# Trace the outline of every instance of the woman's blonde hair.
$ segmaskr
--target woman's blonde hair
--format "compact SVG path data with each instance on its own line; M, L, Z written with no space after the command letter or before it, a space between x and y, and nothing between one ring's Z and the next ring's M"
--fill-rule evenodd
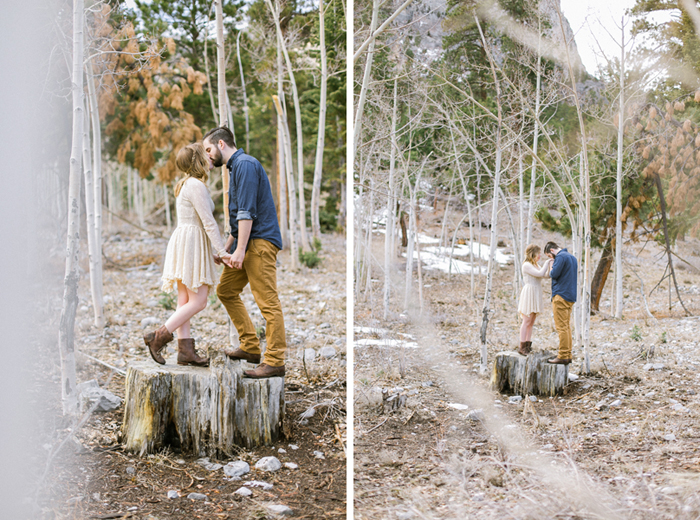
M186 175L183 179L179 181L175 187L174 192L175 196L178 196L182 187L188 178L192 177L200 180L205 183L208 178L208 173L209 167L208 158L203 146L201 143L194 143L182 147L178 152L176 158L176 166Z
M526 247L525 254L525 261L530 263L538 267L539 265L536 260L536 256L541 253L541 248L535 244L531 244Z

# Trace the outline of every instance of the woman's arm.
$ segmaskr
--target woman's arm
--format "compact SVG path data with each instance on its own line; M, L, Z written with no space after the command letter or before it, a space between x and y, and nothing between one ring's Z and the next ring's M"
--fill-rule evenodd
M546 260L541 268L538 268L529 262L525 262L522 269L524 273L534 277L541 278L549 276L550 260Z
M211 198L205 184L197 179L187 183L189 189L188 194L189 198L195 209L211 242L214 252L220 257L228 256L225 245L211 210Z

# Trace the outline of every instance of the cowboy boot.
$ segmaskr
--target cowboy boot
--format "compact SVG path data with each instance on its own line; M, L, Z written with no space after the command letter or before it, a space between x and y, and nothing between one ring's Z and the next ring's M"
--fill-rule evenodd
M200 366L204 367L209 366L209 358L200 358L195 351L195 340L192 338L186 338L184 339L178 339L178 354L177 363L180 365L185 365Z
M527 356L529 352L529 351L527 348L527 342L520 342L520 345L518 349L518 353L524 356Z
M160 353L167 343L173 340L173 335L163 324L160 328L153 332L148 333L143 336L145 344L148 346L150 354L154 361L160 364L165 364L165 360Z

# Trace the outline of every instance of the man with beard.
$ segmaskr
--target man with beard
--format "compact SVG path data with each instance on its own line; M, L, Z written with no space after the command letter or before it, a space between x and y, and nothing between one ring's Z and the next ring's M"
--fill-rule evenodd
M229 198L229 216L231 232L226 243L226 250L232 254L230 262L233 268L225 266L217 290L217 295L227 311L239 334L240 347L233 350L228 349L224 352L230 359L241 359L260 364L261 352L256 330L239 295L249 282L256 303L267 323L266 331L267 345L263 363L253 370L243 372L247 377L260 378L285 375L284 357L286 349L286 340L282 310L277 289L276 266L277 253L282 249L282 240L269 181L267 174L258 160L246 154L243 149L237 149L233 133L226 127L218 127L208 132L203 138L203 146L216 167L226 164L230 177Z

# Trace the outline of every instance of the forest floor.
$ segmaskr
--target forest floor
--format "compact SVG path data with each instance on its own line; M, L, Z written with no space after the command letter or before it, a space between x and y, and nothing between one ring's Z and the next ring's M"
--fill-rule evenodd
M470 298L470 276L422 268L424 309L402 311L405 259L395 265L395 307L386 321L377 318L382 304L383 278L375 276L372 296L355 302L354 506L356 519L600 519L690 519L700 515L700 240L679 241L674 251L693 266L674 259L682 298L692 316L687 316L673 293L673 309L669 311L668 281L648 295L662 277L667 263L661 247L653 243L625 243L624 255L624 312L621 321L610 317L611 272L601 303L601 312L591 317L590 348L591 374L584 374L583 348L575 347L571 380L562 396L509 403L509 397L488 389L492 363L484 376L479 373L481 312L486 277L476 276L476 298ZM492 315L488 330L488 359L491 364L497 352L517 349L519 324L512 263L499 266L493 280ZM556 352L558 343L551 312L544 312L536 321L532 348ZM438 238L443 215L439 209L422 213L421 234ZM533 241L543 246L550 239L571 249L566 238L535 229ZM383 235L376 233L374 258L383 258ZM504 253L512 253L512 244L504 233ZM545 299L550 300L550 283L544 281ZM468 226L457 237L468 240ZM482 231L482 242L488 242L488 229ZM642 290L653 318L646 313ZM418 293L414 276L413 296Z
M284 438L270 446L253 449L240 449L232 460L244 460L252 470L239 481L229 481L221 468L209 472L195 457L167 448L156 454L142 456L124 451L119 439L124 410L123 404L116 411L86 415L79 424L62 416L60 400L60 364L55 347L43 359L44 448L48 454L46 483L37 503L38 518L67 519L107 518L172 519L250 519L277 518L267 507L275 503L290 507L296 519L342 519L346 513L346 365L346 320L345 241L341 235L323 235L320 266L291 271L288 250L278 256L278 286L284 313L288 344L285 385ZM104 294L107 325L102 331L93 326L87 266L84 262L76 327L78 382L95 379L99 385L124 399L125 378L95 359L124 371L131 360L149 359L142 338L144 331L159 327L170 314L174 300L160 291L161 268L169 234L164 228L153 228L152 232L139 231L125 225L115 225L104 241ZM192 333L200 352L211 352L227 345L228 328L225 310L213 294L206 309L192 319ZM254 469L257 460L270 455L298 465L297 470L284 467L273 474ZM335 348L337 356L330 358L317 357L303 365L300 355L306 348L318 351L326 345ZM242 296L257 327L265 324L248 287ZM272 487L251 487L252 496L244 497L235 493L247 481L263 481ZM299 415L316 404L316 415L304 421ZM50 325L48 334L55 334L57 324L55 312ZM200 500L186 498L193 492L207 496ZM149 318L158 324L142 327L142 320ZM179 498L168 498L168 491L177 491ZM170 345L167 356L176 352ZM229 460L213 461L225 465ZM56 273L62 269L57 260Z

